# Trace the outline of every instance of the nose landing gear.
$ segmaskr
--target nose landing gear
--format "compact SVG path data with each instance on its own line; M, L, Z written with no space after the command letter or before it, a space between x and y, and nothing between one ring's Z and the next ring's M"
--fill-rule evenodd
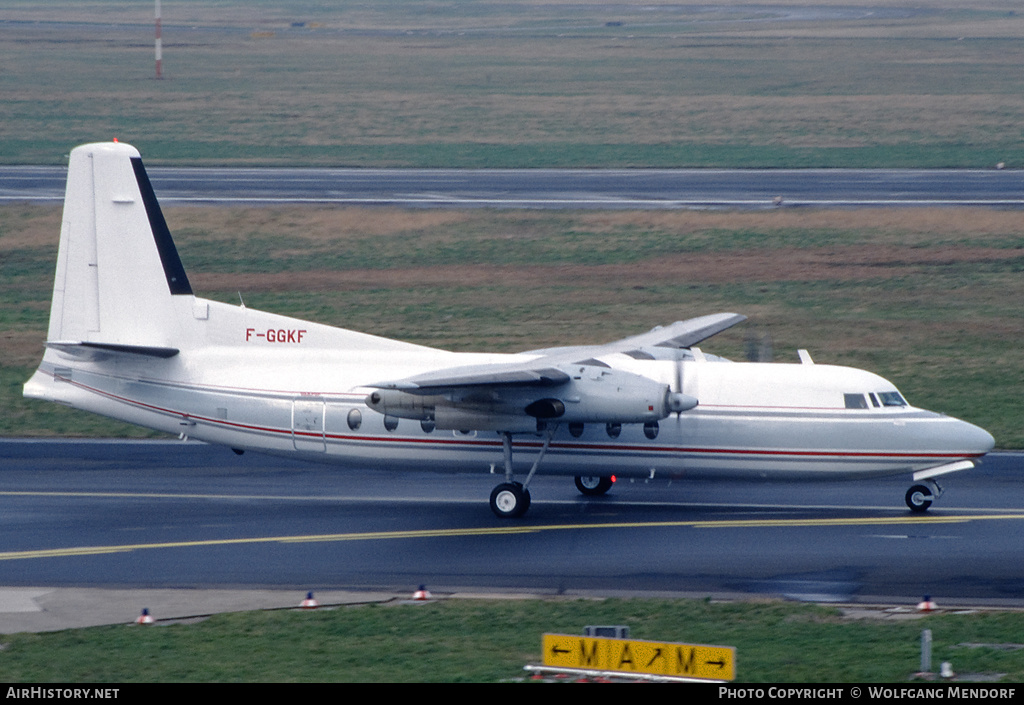
M929 509L935 499L939 498L943 492L940 486L932 480L925 480L920 484L916 484L909 488L905 496L906 504L913 513L923 513Z

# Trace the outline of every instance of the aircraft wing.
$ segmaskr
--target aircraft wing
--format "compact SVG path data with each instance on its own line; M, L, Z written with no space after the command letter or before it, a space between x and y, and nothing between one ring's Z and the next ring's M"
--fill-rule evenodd
M642 349L656 347L681 349L690 347L746 320L746 316L733 313L718 313L681 321L665 326L658 326L648 332L605 344L590 346L578 346L544 349L530 352L547 356L554 356L575 362L615 353L621 353L637 357L650 357Z
M688 348L712 336L746 320L746 316L733 313L718 313L676 322L667 326L659 326L648 332L596 347L592 349L592 356L596 356L614 353L629 353L638 351L645 347Z
M568 373L545 362L542 357L521 363L467 366L444 369L399 380L377 383L368 386L384 389L393 389L415 394L435 394L454 389L487 386L510 387L540 387L555 386L567 382L570 378Z
M581 365L609 366L594 358L615 353L633 353L649 347L687 348L745 320L746 316L730 313L708 315L657 327L648 332L602 345L570 347L531 351L541 356L519 363L502 363L451 368L434 371L400 380L376 383L368 386L385 389L394 389L416 394L435 394L459 388L476 387L549 387L564 384L570 380L571 374L561 367Z
M645 355L642 348L659 347L683 348L703 340L746 319L738 314L715 314L677 323L604 345L558 348L524 354L521 361L445 368L401 379L366 385L376 389L366 399L367 405L384 414L433 422L440 428L512 431L535 431L537 421L550 419L570 422L645 423L697 406L698 400L645 376L612 367L597 357L619 353Z

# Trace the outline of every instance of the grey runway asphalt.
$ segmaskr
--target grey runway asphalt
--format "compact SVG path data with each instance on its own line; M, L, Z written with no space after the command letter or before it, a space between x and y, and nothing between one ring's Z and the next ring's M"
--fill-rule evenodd
M1024 170L865 170L861 169L753 170L683 169L388 169L208 168L152 167L149 171L157 195L165 206L196 204L294 204L389 205L422 208L454 207L628 209L716 208L948 206L1024 207ZM0 202L62 200L67 169L62 167L0 167Z
M949 480L945 494L925 517L911 516L902 503L905 478L837 483L620 483L607 496L590 501L577 493L570 478L537 476L530 517L512 523L494 518L486 504L494 478L485 472L468 475L352 471L228 450L193 442L24 441L0 440L0 630L45 629L131 621L147 606L158 618L185 617L217 611L296 606L310 589L324 602L406 599L421 582L437 594L754 596L830 602L915 604L928 592L941 604L1024 605L1024 568L1017 559L1024 500L1018 486L1024 457L1011 453L992 453L979 468Z

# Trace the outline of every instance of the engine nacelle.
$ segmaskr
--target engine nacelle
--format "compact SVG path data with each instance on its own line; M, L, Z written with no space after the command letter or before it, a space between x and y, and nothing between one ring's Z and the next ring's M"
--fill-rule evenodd
M435 406L439 403L445 403L444 398L436 395L424 395L389 389L380 389L372 392L364 399L367 406L379 413L395 417L419 420L428 420L433 419Z
M636 374L597 366L576 367L570 381L522 408L528 414L542 420L591 423L645 423L664 419L670 413L669 402L670 391L666 385Z
M380 389L366 396L365 404L381 414L402 418L433 422L436 428L442 430L529 432L536 432L538 427L537 419L523 413L520 407L494 399L484 399L478 394L473 399L461 398L456 402L444 396L416 394L398 390Z

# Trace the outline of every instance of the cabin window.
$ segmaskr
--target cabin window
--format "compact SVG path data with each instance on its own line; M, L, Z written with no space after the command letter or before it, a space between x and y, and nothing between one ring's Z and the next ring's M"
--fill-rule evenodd
M361 413L359 409L351 409L347 416L347 422L350 429L354 431L359 429L362 422Z
M398 417L390 416L385 414L384 421L384 426L387 431L393 431L397 429L399 422Z
M571 435L575 438L581 437L584 431L584 423L580 422L572 422L568 424L568 428Z
M606 423L606 429L607 435L611 438L618 438L621 432L621 424L617 423Z
M854 394L848 393L844 395L846 409L867 409L868 405L865 396L862 394Z
M878 395L883 406L888 407L903 407L908 405L899 392L880 392Z
M659 425L656 421L654 422L648 422L644 424L644 433L647 438L654 440L658 436L659 430Z

